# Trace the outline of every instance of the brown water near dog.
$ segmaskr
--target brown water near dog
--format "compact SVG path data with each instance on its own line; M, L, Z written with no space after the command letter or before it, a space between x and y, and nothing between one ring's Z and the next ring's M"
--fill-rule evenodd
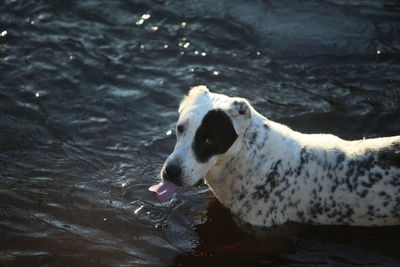
M147 188L158 181L161 165L173 148L178 103L191 85L206 84L212 91L247 98L258 111L269 118L287 124L297 130L310 133L329 132L346 139L400 135L400 25L400 7L396 1L278 1L146 1L21 1L5 0L0 7L0 265L45 265L110 266L121 265L148 266L199 265L220 266L224 264L237 265L371 265L397 266L400 262L400 227L373 228L294 226L249 234L236 225L230 213L220 206L206 186L178 191L171 202L160 204Z

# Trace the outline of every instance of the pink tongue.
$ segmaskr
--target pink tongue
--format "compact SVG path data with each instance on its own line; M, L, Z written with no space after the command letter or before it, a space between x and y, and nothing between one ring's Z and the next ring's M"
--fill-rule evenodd
M157 199L162 202L167 201L172 198L173 194L177 191L178 187L178 186L173 183L163 179L162 180L159 184L151 186L149 189L149 191L156 193Z

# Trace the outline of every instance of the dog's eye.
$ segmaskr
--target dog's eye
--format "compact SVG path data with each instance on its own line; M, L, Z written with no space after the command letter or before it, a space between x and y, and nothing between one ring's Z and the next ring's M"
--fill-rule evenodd
M177 132L179 133L181 133L185 130L184 129L183 125L178 125L177 128Z
M214 142L215 141L211 138L207 138L206 137L205 142L207 145L212 145Z

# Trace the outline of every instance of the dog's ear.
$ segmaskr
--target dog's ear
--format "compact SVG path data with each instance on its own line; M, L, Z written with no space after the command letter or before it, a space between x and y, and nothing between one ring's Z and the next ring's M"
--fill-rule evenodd
M232 114L238 116L250 117L250 105L246 99L242 98L234 98L233 102L232 103L232 110L237 114Z
M251 107L249 103L246 99L242 98L235 98L237 97L233 98L229 108L228 112L231 117L235 130L239 135L242 134L250 123L251 117Z

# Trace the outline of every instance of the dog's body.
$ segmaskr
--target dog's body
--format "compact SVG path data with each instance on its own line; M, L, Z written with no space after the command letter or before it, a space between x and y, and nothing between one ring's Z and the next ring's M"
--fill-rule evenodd
M294 131L283 125L270 121L255 111L245 99L210 93L206 87L200 86L192 89L180 106L180 115L177 128L177 141L174 151L168 158L163 168L162 175L164 179L183 187L192 186L204 178L218 200L242 220L253 225L269 226L292 222L333 225L342 224L364 226L400 224L400 136L352 141L346 141L332 135L322 134L304 134Z

